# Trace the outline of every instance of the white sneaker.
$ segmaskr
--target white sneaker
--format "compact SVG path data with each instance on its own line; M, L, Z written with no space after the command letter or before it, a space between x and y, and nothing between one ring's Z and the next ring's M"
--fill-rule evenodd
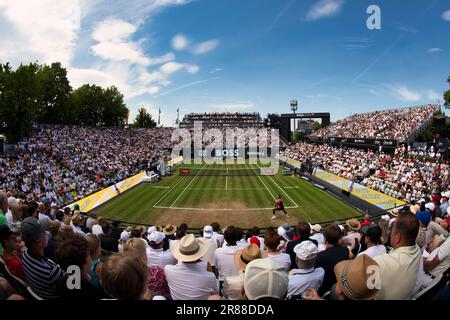
M277 218L276 217L274 214L271 218L272 220Z
M286 218L290 218L289 215L286 214Z

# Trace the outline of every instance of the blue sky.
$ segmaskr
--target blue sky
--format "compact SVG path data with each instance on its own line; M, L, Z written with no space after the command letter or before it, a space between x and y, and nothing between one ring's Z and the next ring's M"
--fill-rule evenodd
M353 113L436 102L448 87L446 80L450 73L450 1L438 0L399 0L381 1L347 0L138 0L80 0L0 0L0 62L11 62L14 66L36 60L47 63L60 60L69 70L69 77L74 88L86 82L105 86L116 85L125 95L127 105L134 115L139 107L144 106L156 117L160 107L162 112L162 123L173 126L178 106L181 113L223 111L259 111L264 115L269 112L289 113L289 101L293 98L299 100L300 112L330 112L334 121ZM381 30L369 30L366 25L368 5L377 4L381 10Z

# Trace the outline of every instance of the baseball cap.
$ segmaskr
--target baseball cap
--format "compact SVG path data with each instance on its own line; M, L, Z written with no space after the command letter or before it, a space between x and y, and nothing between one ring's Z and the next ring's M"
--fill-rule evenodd
M263 298L267 298L284 299L287 293L288 283L288 276L286 268L278 262L268 258L258 259L249 262L245 270L244 283L244 290L246 295L249 300L257 300Z
M148 235L149 235L154 232L157 231L156 227L154 226L150 226L152 227L149 227L147 231Z
M213 234L213 230L212 226L208 225L203 228L203 236L206 238L211 238Z
M129 232L126 230L124 230L120 235L120 239L123 241L128 241L130 238L130 232Z
M157 244L161 244L165 237L165 235L163 233L156 231L149 234L147 238L148 238L149 242L153 242Z
M29 217L22 221L21 226L21 231L23 238L26 243L34 242L38 239L39 235L45 232L38 220L32 217Z
M425 204L425 208L431 210L429 211L433 211L435 210L435 206L434 203L430 203L432 202Z
M319 224L315 224L310 226L311 230L312 230L318 233L321 231L321 225Z
M259 239L257 238L259 237L254 236L250 238L249 241L250 244L254 244L258 246L259 248L261 244Z
M425 211L421 211L416 213L416 216L421 222L424 226L428 226L431 220L431 216L429 212Z
M310 260L316 257L318 252L318 247L311 241L303 241L295 246L293 250L298 258L303 261Z

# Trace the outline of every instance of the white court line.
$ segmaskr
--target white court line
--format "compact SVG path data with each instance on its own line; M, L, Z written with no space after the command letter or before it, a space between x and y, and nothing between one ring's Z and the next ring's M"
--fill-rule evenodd
M291 198L287 192L285 192L285 194L290 200L297 208L299 207L297 203ZM271 179L278 187L279 189L280 187L280 191L282 189L278 183L270 176L268 176L270 180Z
M190 190L224 190L233 190L237 191L250 190L265 190L265 188L227 188L229 189L223 188L199 188L193 187L195 188L187 188Z
M215 208L217 209L211 208L197 208L177 207L172 207L158 206L154 206L154 208L166 209L181 210L203 211L248 211L267 210L272 210L273 208L274 207L266 208L249 208L245 209L225 208ZM299 207L290 206L289 207L285 207L286 209L297 208Z
M171 187L167 186L151 186L152 188L163 189L168 189Z
M300 187L296 186L293 186L289 187L284 187L284 189L297 189Z
M179 195L172 204L171 206L172 208L175 204L187 189L198 176L200 172L200 170L199 170L192 180L189 183L185 188ZM203 167L201 169L205 166L203 164Z
M272 196L275 201L276 197L277 196L274 196L270 191L267 186L262 179L258 174L254 168L251 168L254 170L258 177L265 187L268 193Z
M184 178L183 180L184 177L185 176L181 177L179 182L178 182L161 197L153 206L154 207L166 197L178 184L185 180Z

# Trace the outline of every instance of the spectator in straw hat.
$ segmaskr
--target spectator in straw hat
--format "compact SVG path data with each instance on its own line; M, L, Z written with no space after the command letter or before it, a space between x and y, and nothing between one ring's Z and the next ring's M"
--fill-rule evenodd
M230 300L245 300L244 289L244 279L245 269L248 263L253 260L261 258L261 251L259 247L255 244L251 244L246 247L235 252L234 258L234 262L236 266L239 270L239 274L236 276L226 277L224 281L223 287L224 297Z
M330 296L334 300L371 300L375 298L379 291L376 277L373 284L369 277L376 275L377 264L376 261L367 255L360 255L353 260L348 260L342 261L335 266L334 270L337 280L337 284L333 286ZM306 300L320 300L320 298L312 287L307 292ZM367 283L371 283L374 287L369 287Z
M296 266L299 268L293 269L289 272L288 298L302 294L306 289L311 287L318 290L322 284L325 273L324 268L314 268L314 267L318 252L318 248L316 244L311 241L303 241L295 246L294 251L296 255Z
M149 234L147 238L149 242L149 246L147 249L148 266L158 266L163 268L167 265L172 265L177 263L176 259L175 259L170 250L163 251L163 241L165 236L162 232L155 231Z
M173 250L173 254L179 262L177 265L168 265L164 268L170 291L173 300L207 300L210 295L218 294L218 287L216 278L213 272L207 272L207 264L201 260L205 252L205 248L201 242L197 240L193 234L188 234L175 244Z
M343 237L343 243L348 246L351 247L359 244L360 240L361 240L361 236L360 232L361 226L360 222L356 219L354 218L346 221L346 224L349 230L349 231L345 237Z
M269 259L257 259L250 262L245 269L244 286L245 296L250 300L282 300L286 298L288 287L288 274L284 266L278 263L277 261Z
M175 234L177 230L177 227L171 224L169 224L164 227L162 232L164 233L165 237L163 241L163 248L164 250L168 250L170 247L170 242L176 240L176 236Z

